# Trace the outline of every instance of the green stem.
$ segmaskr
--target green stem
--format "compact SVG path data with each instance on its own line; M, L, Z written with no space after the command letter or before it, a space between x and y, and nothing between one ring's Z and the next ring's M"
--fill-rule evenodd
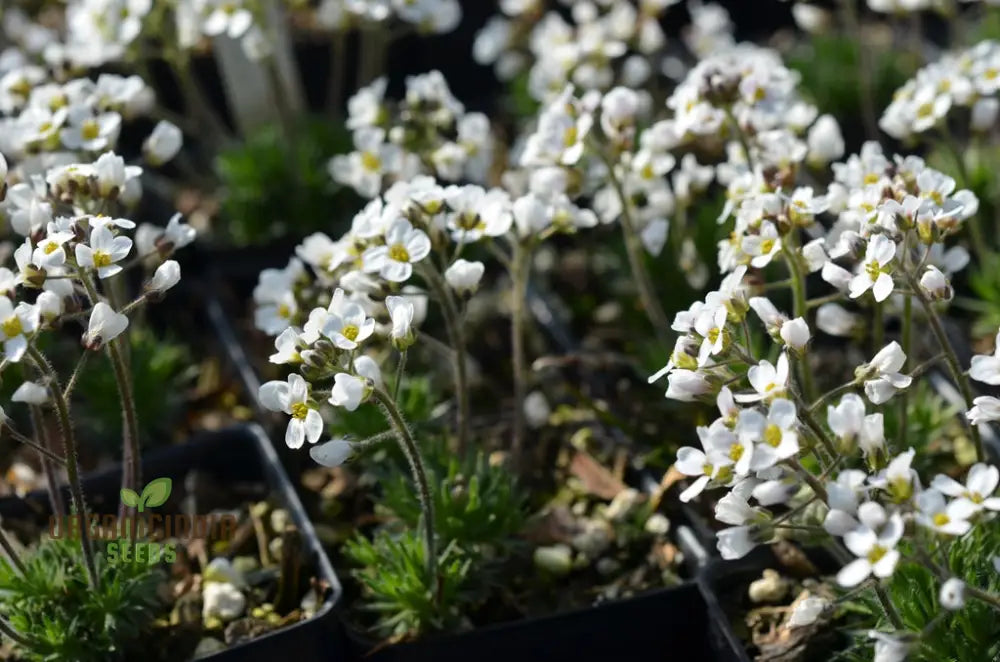
M46 485L53 513L57 517L62 517L66 514L65 506L59 486L55 467L48 457L40 453L40 461L46 481ZM30 405L30 412L33 430L39 445L51 451L51 447L47 428L41 407L37 405Z
M816 496L824 502L827 502L827 493L825 489L815 476L810 472L795 458L790 458L786 463L797 472L810 487Z
M883 304L880 302L875 302L873 312L872 345L872 355L881 350L885 345L885 337L884 314Z
M428 284L441 303L447 332L455 353L453 371L458 408L457 431L457 447L453 450L460 456L464 456L468 446L469 428L469 398L466 359L466 352L464 332L457 306L451 293L441 274L431 266L422 271Z
M939 317L931 302L920 288L916 278L912 273L906 271L906 277L914 294L920 302L930 323L932 331L945 356L952 378L960 390L965 400L967 409L971 409L973 405L973 394L968 378L962 369L956 353L944 330ZM969 431L975 446L977 454L977 461L981 462L987 460L981 437L977 426L968 422Z
M887 616L896 630L904 630L905 626L887 591L880 583L876 582L873 586L874 593L881 604Z
M783 242L782 249L792 282L793 302L793 315L797 318L801 317L808 325L808 304L806 296L805 278L799 262L797 249ZM806 355L803 355L800 367L800 371L805 398L810 401L815 399L815 387L812 374Z
M63 392L56 373L49 362L33 344L29 344L27 351L37 370L46 376L49 382L51 395L56 412L62 438L67 470L67 474L73 506L81 520L81 547L90 585L94 589L99 586L99 577L97 573L90 533L90 523L79 474L78 453L68 402L63 398Z
M748 139L746 135L732 111L731 107L725 107L725 113L729 121L745 155L746 162L748 167L751 172L755 170L755 164L751 152Z
M625 193L624 188L616 173L613 161L598 147L598 151L607 167L609 179L622 205L621 222L625 247L631 271L636 283L643 308L660 343L666 347L670 345L669 332L671 324L658 299L649 273L646 267L641 240L637 232L632 214L631 203Z
M0 633L1 633L23 648L29 651L32 649L32 642L27 638L16 631L4 618L0 618Z
M511 276L513 283L513 289L511 293L511 330L512 364L514 394L513 433L511 452L515 464L519 462L523 447L525 434L524 405L527 388L527 374L525 340L525 304L529 268L530 248L519 240L514 243L514 253L511 265Z
M139 434L134 393L131 377L123 349L122 340L125 334L106 343L107 352L112 368L122 408L123 436L123 463L122 488L135 491L141 479L141 460L139 448ZM79 276L91 301L91 305L96 305L100 298L93 280L85 270L79 268ZM127 507L122 503L122 515Z
M810 413L815 412L825 403L836 397L836 396L856 388L858 384L855 380L841 385L821 396L810 405L809 406Z
M9 539L6 532L0 527L0 547L11 564L23 577L25 574L25 568L12 544Z
M977 599L990 605L994 608L1000 610L1000 596L995 595L972 586L966 585L965 590L968 594Z
M373 398L380 405L387 420L394 431L400 448L407 459L418 494L424 522L426 566L430 586L436 587L438 582L437 555L435 537L435 520L433 500L425 466L417 445L405 420L391 397L380 389L376 388L373 392Z
M398 402L398 398L404 374L407 358L407 350L399 351L399 359L397 365L395 380L393 386L392 398L394 402Z
M902 349L906 357L906 362L910 362L912 343L912 295L904 295L903 308L902 333ZM897 450L908 449L908 389L903 389L899 396L898 411L899 425Z

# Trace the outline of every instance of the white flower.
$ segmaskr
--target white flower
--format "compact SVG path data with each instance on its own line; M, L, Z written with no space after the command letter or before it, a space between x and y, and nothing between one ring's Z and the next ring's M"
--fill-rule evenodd
M822 597L810 596L803 599L798 600L793 606L792 612L788 619L787 624L789 628L799 627L809 625L813 623L826 611L832 607L832 603Z
M446 270L444 276L449 286L460 296L464 298L471 296L478 288L485 271L485 265L479 261L467 261L463 259L458 259Z
M629 139L634 132L636 118L639 108L639 98L634 90L624 87L616 87L603 96L601 103L601 127L607 137L613 140L618 141Z
M269 362L277 364L295 364L303 362L300 352L305 346L301 338L301 330L295 327L289 327L280 333L275 340L275 347L277 351L269 357Z
M378 272L381 277L392 282L402 282L408 280L412 274L412 264L423 260L431 252L431 241L423 231L413 228L408 220L400 218L395 221L385 233L386 245L373 247L366 250L362 257L365 272Z
M129 325L129 320L127 316L117 312L110 306L103 302L98 302L94 306L90 316L87 330L82 339L83 344L87 349L94 350L101 348L104 344L113 340L123 333Z
M180 264L173 260L167 260L160 265L155 271L153 276L147 286L147 290L151 292L162 293L175 286L179 281L181 277Z
M204 4L203 14L207 14L202 25L202 31L209 36L218 36L226 33L231 39L239 39L249 30L253 23L253 14L238 0L208 0Z
M402 352L411 345L415 339L413 328L413 321L415 310L413 303L403 296L388 296L385 301L391 319L392 325L390 336L394 346Z
M973 401L973 407L966 412L967 419L974 425L979 425L985 423L996 421L1000 421L1000 399L990 396L978 396Z
M963 608L965 604L965 594L966 584L961 579L955 578L951 578L944 582L940 588L939 597L939 601L942 607L951 611L956 611Z
M968 520L980 509L965 497L954 498L950 503L946 503L945 496L938 489L930 488L916 495L916 503L918 511L916 521L922 525L943 534L960 536L968 532L971 528L971 524Z
M860 324L860 318L836 303L825 303L818 308L816 318L816 327L823 332L833 336L842 337L850 337Z
M761 360L756 366L752 366L747 373L750 384L755 389L755 393L741 394L736 394L735 399L739 402L753 402L782 396L786 393L789 377L789 367L787 355L783 353L779 356L776 367L766 360Z
M83 104L69 109L67 115L67 125L60 132L60 137L63 144L67 149L91 152L99 152L111 147L117 139L121 124L121 116L116 112L109 112L95 116L91 108Z
M919 284L921 288L932 300L943 301L950 301L953 296L953 290L948 277L935 266L931 265L926 270L920 279Z
M339 438L311 447L309 451L310 456L314 461L323 466L328 467L337 467L343 464L353 454L353 445L345 439Z
M891 239L884 235L878 234L872 237L868 245L860 273L853 277L849 285L851 298L858 298L871 288L876 302L883 302L890 296L893 290L893 281L889 268L895 257L896 245Z
M0 339L4 344L4 350L7 360L14 362L20 361L28 346L26 335L34 332L37 328L39 320L38 308L21 301L15 309L10 299L5 296L0 296Z
M116 263L126 258L131 250L133 244L130 238L122 236L115 236L107 225L99 225L92 230L90 238L90 245L83 243L77 243L75 251L77 263L84 268L96 269L99 278L104 279L121 272L123 268Z
M196 229L183 222L183 218L182 214L178 213L173 215L164 229L163 234L159 242L174 250L185 247L190 244L195 240L197 233Z
M49 400L49 391L47 387L41 383L29 381L25 381L16 389L11 398L12 402L23 402L28 404L37 405L43 404Z
M822 115L816 121L809 131L807 140L808 148L808 154L807 159L810 164L817 167L825 165L843 156L845 149L845 144L836 119L830 115Z
M55 230L54 224L50 224L48 233L40 240L32 253L31 262L40 268L50 269L64 265L66 260L66 255L64 244L75 237L71 232L62 232Z
M798 352L802 352L809 341L811 337L809 327L803 318L799 317L782 324L780 330L780 336L787 346Z
M331 391L329 402L334 405L342 407L349 411L355 411L370 393L366 380L347 373L337 373L335 377L335 383Z
M723 529L717 533L717 547L723 560L734 560L742 558L748 554L755 548L757 544L752 538L752 526L740 526Z
M714 389L704 376L695 371L682 369L678 369L671 372L668 376L668 388L666 392L666 398L682 401L692 401L701 396L708 394Z
M744 409L739 416L736 430L738 435L756 443L754 447L750 470L757 471L767 469L781 461L797 454L799 450L798 438L796 429L797 423L796 407L791 401L781 398L777 398L772 401L766 418L756 409Z
M997 332L995 350L993 355L977 355L972 357L969 372L969 376L974 380L993 385L1000 385L1000 332Z
M375 320L367 316L365 310L359 303L347 300L342 289L338 287L327 310L328 314L321 331L322 335L330 339L336 347L346 350L354 350L375 331Z
M143 153L146 161L155 166L159 166L170 161L180 150L183 144L183 135L180 129L168 121L159 121L143 144Z
M223 622L233 621L242 615L246 607L247 598L237 587L230 583L213 581L206 583L203 589L203 603L202 614L204 619L217 619Z
M949 477L942 474L937 475L931 483L931 487L949 496L957 498L966 498L978 507L984 508L995 511L1000 511L1000 498L993 496L1000 481L1000 471L997 467L983 463L977 463L970 468L964 485Z
M858 369L858 374L864 378L864 389L867 396L873 404L881 404L891 399L897 390L909 387L912 382L912 378L899 372L906 361L906 356L897 342L893 341L877 353L871 361Z
M867 502L859 506L858 513L860 523L857 528L844 535L844 543L858 558L844 567L837 573L837 580L840 585L846 587L855 587L873 574L880 579L891 576L900 558L900 553L895 548L905 530L901 516L897 512L887 517L883 507L874 502Z
M872 630L868 632L868 637L875 640L873 662L905 662L906 659L914 645L914 640L910 638L905 638L897 634L892 634L884 633ZM876 0L869 0L870 5Z
M308 382L299 374L293 373L288 376L287 382L271 381L261 386L258 395L261 405L271 411L282 412L291 416L286 430L285 441L290 449L299 449L307 439L310 443L316 443L322 434L324 426L322 417L314 405L310 403Z
M859 524L855 518L858 510L859 500L867 495L865 484L868 476L864 471L847 469L840 472L835 481L827 481L826 486L829 510L824 520L823 527L830 535L841 536L856 528Z
M888 491L896 502L906 502L913 495L915 482L919 487L919 479L915 471L911 467L915 453L915 449L911 448L901 453L891 460L885 470L869 480L869 485Z

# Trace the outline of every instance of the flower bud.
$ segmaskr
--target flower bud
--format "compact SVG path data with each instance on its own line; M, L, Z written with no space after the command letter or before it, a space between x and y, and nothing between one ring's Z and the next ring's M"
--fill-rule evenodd
M179 128L167 121L160 121L156 126L143 144L143 155L147 162L154 166L160 166L174 158L181 148L183 143L183 135Z
M462 298L467 299L475 293L483 276L485 268L482 262L476 261L472 262L460 259L454 262L445 272L445 278L450 287Z
M949 282L948 277L935 266L928 266L921 278L919 282L921 288L932 300L941 301L950 301L953 296L953 289Z

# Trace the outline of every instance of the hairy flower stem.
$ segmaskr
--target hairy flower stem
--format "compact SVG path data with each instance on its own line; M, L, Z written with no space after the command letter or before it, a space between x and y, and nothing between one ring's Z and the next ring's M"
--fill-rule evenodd
M1000 610L1000 596L995 595L972 586L966 585L965 590L968 594L977 599L990 605L995 609Z
M27 638L15 630L4 618L0 618L0 633L6 636L14 642L27 650L32 650L32 642Z
M906 629L901 617L892 602L891 598L885 588L880 583L876 582L873 585L874 593L881 604L886 615L892 623L895 629L901 631Z
M962 369L960 362L954 349L944 330L939 317L931 302L921 289L914 274L906 271L906 277L914 294L920 302L928 318L933 333L944 354L953 380L960 390L965 400L967 409L971 409L973 405L973 394L968 378ZM976 449L977 461L982 462L986 460L986 456L981 437L977 426L969 422L968 428Z
M428 284L440 302L446 324L446 328L454 353L453 375L458 407L457 430L457 445L453 450L460 456L464 456L468 445L470 412L466 360L466 346L462 321L454 298L440 273L434 268L430 267L422 271Z
M671 324L659 301L645 262L641 240L637 232L632 214L631 203L615 170L614 163L602 150L598 149L608 170L608 177L622 205L621 222L625 248L631 271L636 284L644 311L652 326L659 342L665 347L669 347L671 342L668 334Z
M54 517L63 517L66 512L61 492L59 488L55 465L52 460L43 453L39 453L40 463L45 477L47 490ZM30 405L30 413L34 435L40 446L51 451L50 441L41 407L37 405Z
M407 358L407 350L399 351L399 356L393 388L392 397L394 402L398 402L400 390L404 375Z
M906 362L910 361L912 342L912 295L908 294L904 296L902 327L902 350L906 357ZM897 450L908 448L907 438L908 434L908 389L903 389L899 394L898 413L899 425ZM905 362L903 368L905 369Z
M797 459L791 458L786 463L798 473L809 486L817 497L826 503L827 499L827 492L823 486L812 473L807 470Z
M782 247L792 283L793 303L793 315L797 318L801 317L808 325L808 303L806 295L806 288L805 277L801 268L796 249L783 243ZM800 367L800 372L805 400L812 401L816 398L814 379L807 359L804 355Z
M511 294L511 331L512 365L514 396L513 429L511 452L515 466L519 463L524 443L525 431L524 408L527 386L527 374L525 340L525 307L531 251L521 240L514 243L514 251L510 271L513 287Z
M75 510L81 521L80 531L82 551L90 585L93 589L99 586L99 577L97 573L90 533L90 523L79 474L78 453L69 405L65 398L56 373L49 362L33 344L29 344L27 352L38 371L46 376L49 381L52 400L55 408L62 438L71 498Z
M731 107L728 107L724 109L728 120L732 127L734 133L744 153L748 168L752 171L756 170L749 143L749 139L733 113Z
M11 565L23 576L25 575L25 568L12 544L9 539L6 532L0 527L0 546Z
M381 407L388 422L393 429L400 448L408 462L417 491L424 521L425 551L428 579L432 587L438 587L437 555L435 537L435 519L433 501L426 470L421 454L408 425L391 397L381 389L375 388L372 396Z
M141 479L141 472L138 424L133 387L130 373L123 350L122 341L128 335L124 335L110 341L106 345L107 352L112 368L122 408L123 436L123 462L122 487L135 491ZM95 284L88 274L81 269L79 275L93 306L100 300ZM119 515L125 515L128 507L122 504Z

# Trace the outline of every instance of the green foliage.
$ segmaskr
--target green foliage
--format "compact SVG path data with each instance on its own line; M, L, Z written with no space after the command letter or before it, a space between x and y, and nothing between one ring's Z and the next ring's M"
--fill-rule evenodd
M146 564L107 561L105 555L98 553L96 559L100 581L99 589L89 587L78 541L49 539L44 541L24 560L25 572L23 576L5 561L0 564L0 591L3 595L0 612L15 630L32 642L31 651L18 651L26 660L50 662L69 660L76 662L104 662L122 658L128 645L146 632L160 603L156 589L163 579L162 571Z
M378 407L361 407L353 412L338 410L328 429L332 436L342 436L354 439L364 439L383 432L386 428L385 416ZM430 379L426 377L406 376L401 386L398 404L400 411L406 420L416 422L430 420L433 407Z
M954 448L951 442L958 435L962 434L962 428L956 417L959 411L935 391L927 379L920 379L909 389L907 397L907 446L916 449L914 468L921 473L937 473L954 455ZM897 439L900 424L898 407L892 406L883 408L886 439Z
M924 633L908 660L912 662L991 662L1000 656L1000 623L995 608L969 596L964 607L953 613L944 613L937 599L942 581L924 563L900 563L888 584L888 592L907 629L911 631ZM994 594L1000 593L1000 576L993 566L992 557L1000 552L1000 529L994 522L978 526L967 535L953 542L946 554L949 575L962 579L969 585ZM879 604L869 592L859 603L852 606L865 616L863 628L891 629ZM861 636L846 659L855 659L869 643Z
M136 325L129 333L130 344L129 367L132 376L137 416L140 429L140 438L147 443L152 439L169 439L176 429L184 403L184 387L193 377L192 361L188 347L156 335L147 327ZM93 439L105 444L103 451L120 454L122 431L121 403L113 373L104 356L92 357L79 376L74 395L80 402L80 406L75 408L83 426L93 435Z
M443 442L428 445L425 457L431 477L435 512L435 527L440 538L445 541L453 541L469 552L484 546L495 551L508 546L524 524L526 499L513 473L508 468L490 464L482 452L478 452L463 461L449 451ZM383 491L379 503L414 529L418 525L421 513L408 470L398 462L392 462L393 470L386 473L380 482Z
M450 545L441 552L438 562L439 576L436 582L427 577L423 537L417 530L411 529L397 535L385 530L378 532L372 541L360 534L346 544L344 551L347 558L360 567L351 573L364 587L364 609L375 613L378 617L373 629L381 636L417 636L428 632L453 630L460 626L468 599L467 582L472 562L457 545Z
M338 220L346 227L357 204L355 195L331 182L326 163L334 155L351 151L351 138L344 125L317 118L304 121L295 128L295 141L291 144L278 126L267 127L217 158L216 167L225 194L222 203L222 215L225 222L224 234L237 245L263 244L272 239L290 235L296 237L320 230L336 235Z
M787 57L787 65L801 74L801 90L825 113L829 113L840 119L861 116L861 81L859 65L859 41L856 35L815 35L806 43ZM890 101L895 90L904 84L920 65L912 53L894 50L881 50L870 55L873 61L873 96L876 109L884 108Z

